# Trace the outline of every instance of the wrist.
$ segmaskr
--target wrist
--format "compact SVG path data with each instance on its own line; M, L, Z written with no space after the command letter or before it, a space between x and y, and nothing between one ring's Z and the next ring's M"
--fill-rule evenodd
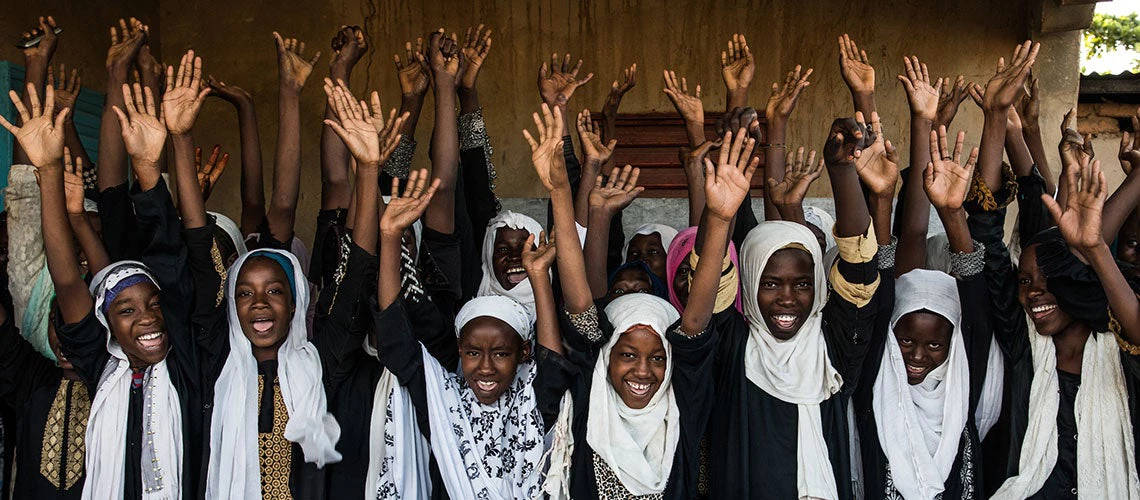
M379 161L375 160L367 160L356 158L357 164L357 173L364 171L364 172L373 171L378 172L380 165Z
M279 84L279 88L280 96L282 97L299 98L302 87L289 82L281 81Z
M935 125L936 116L929 116L925 114L912 112L911 117L911 124L912 130L919 126L923 129L930 130L934 128L936 124Z
M935 210L941 220L949 220L950 218L954 218L960 215L964 217L966 213L964 208L960 205L956 207L935 206Z

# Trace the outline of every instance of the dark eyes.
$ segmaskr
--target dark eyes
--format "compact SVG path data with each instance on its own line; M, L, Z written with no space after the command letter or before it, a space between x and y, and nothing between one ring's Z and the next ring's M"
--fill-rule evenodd
M1030 283L1030 279L1028 278L1019 278L1018 282L1020 286L1028 286Z
M913 344L913 341L910 339L898 339L898 343L901 345L905 346L909 346Z

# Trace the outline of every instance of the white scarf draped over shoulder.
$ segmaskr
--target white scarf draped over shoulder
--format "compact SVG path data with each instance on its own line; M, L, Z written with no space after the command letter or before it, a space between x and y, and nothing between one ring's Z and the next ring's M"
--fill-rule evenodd
M822 327L822 312L827 299L828 287L823 265L823 254L813 233L803 225L784 221L766 221L752 229L745 239L740 252L744 313L749 325L749 334L745 350L745 373L748 381L779 400L798 405L797 448L797 487L800 498L834 499L839 496L822 428L819 404L839 392L842 386L842 377L830 363ZM770 332L760 310L756 296L763 270L774 253L785 248L805 249L811 256L814 268L814 298L811 311L796 334L789 340L779 341Z
M506 210L489 221L482 245L482 278L477 293L478 297L494 295L509 297L526 308L531 318L536 315L533 290L528 279L524 279L509 290L503 287L496 277L493 266L495 239L499 229L504 228L525 230L535 236L536 242L544 228L536 220L523 214Z
M915 269L901 276L896 282L895 304L879 369L873 388L873 410L880 446L888 461L894 486L904 498L931 499L943 492L945 482L956 462L961 437L969 416L969 367L961 325L961 309L956 280L943 272ZM954 325L946 360L928 374L924 381L917 385L909 385L904 360L893 330L904 315L923 310L939 315Z
M638 227L633 234L626 241L621 252L621 257L624 262L628 261L626 257L633 238L640 235L650 235L655 234L659 235L663 248L667 251L675 238L678 234L678 231L672 227L657 223L647 223Z
M532 499L541 493L541 471L539 466L544 450L544 423L536 403L533 383L536 373L533 361L520 362L515 379L497 401L489 405L480 403L462 375L448 372L421 346L426 385L432 451L437 461L444 485L451 498L516 499ZM506 322L526 343L532 340L534 318L526 308L508 297L493 295L471 299L460 309L455 321L456 336L469 321L480 317L491 317Z
M90 289L95 300L94 309L96 318L108 333L107 347L110 357L100 379L93 399L86 434L85 464L87 475L82 494L83 500L122 499L124 491L124 475L127 457L124 444L127 440L127 425L132 377L130 362L109 328L104 308L109 305L108 293L125 280L143 276L157 287L157 282L143 263L135 261L120 261L107 266L94 277ZM171 381L166 359L146 368L144 378L144 410L142 431L148 442L142 445L141 463L143 499L150 500L182 498L181 490L183 450L182 417L179 395Z
M1128 396L1119 349L1114 333L1092 332L1086 342L1082 358L1081 383L1074 402L1074 411L1077 429L1077 488L1082 498L1140 499L1140 482L1137 475L1133 431L1129 417ZM1026 315L1033 367L1033 377L1030 389L1028 423L1021 447L1018 474L1007 479L991 499L1025 499L1040 490L1056 466L1058 455L1057 415L1060 405L1056 352L1052 337L1038 334L1031 318Z
M679 319L679 314L669 302L649 294L632 294L618 297L606 307L605 312L614 329L609 341L600 350L592 375L589 399L586 440L589 445L614 473L631 496L661 494L667 485L680 435L679 410L671 383L671 377L674 365L670 343L666 339L666 330ZM659 336L666 352L666 370L660 387L643 409L630 409L621 399L610 382L608 373L611 351L623 334L636 326L646 326Z
M335 448L341 431L334 417L328 412L320 358L316 348L308 341L305 314L309 304L309 291L301 265L293 253L277 250L259 250L239 256L227 273L226 295L230 352L216 383L210 434L209 466L205 498L253 498L261 495L258 434L257 362L252 352L251 344L241 329L234 297L237 279L243 266L252 256L263 256L279 263L281 258L290 263L295 308L288 335L278 351L278 377L289 420L283 433L286 439L301 446L305 461L321 467L342 460Z
M364 486L364 499L369 500L411 498L430 498L432 487L429 468L429 444L418 425L410 393L389 370L384 369L374 391L369 431L369 460ZM363 348L367 355L378 359L378 352L365 340Z

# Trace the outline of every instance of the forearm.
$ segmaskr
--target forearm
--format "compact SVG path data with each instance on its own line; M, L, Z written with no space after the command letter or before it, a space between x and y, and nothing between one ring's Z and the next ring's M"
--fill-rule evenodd
M731 221L709 215L707 210L700 226L703 237L698 255L699 259L690 286L690 295L681 319L681 328L683 332L693 334L703 332L711 318L720 281L723 260L726 251Z
M1056 193L1056 185L1051 170L1039 126L1027 123L1023 125L1022 132L1034 163L1044 179L1047 192L1052 193Z
M706 140L703 120L692 120L686 119L685 122L686 133L690 148L696 148Z
M1031 153L1023 136L1021 129L1007 126L1005 137L1005 151L1009 158L1012 169L1017 177L1023 177L1032 173L1033 165L1033 159Z
M1129 343L1135 345L1140 345L1140 304L1136 295L1119 269L1108 245L1104 242L1091 249L1082 249L1081 253L1086 257L1097 274L1104 288L1112 315L1120 325L1120 336Z
M1008 109L984 111L984 123L981 141L979 147L978 167L982 179L991 192L997 191L1002 185L1001 180L1002 160Z
M377 236L379 217L379 197L378 178L380 166L378 163L364 163L358 162L356 173L356 181L354 203L354 223L352 237L355 244L363 250L371 254L376 254Z
M125 71L109 70L104 108L101 116L97 168L98 190L101 192L109 188L127 183L127 156L118 119L112 108L116 107L125 111L125 107L122 87L126 82Z
M687 184L689 211L689 226L696 226L700 223L706 204L704 188L704 165L699 161L695 160L686 162L684 169Z
M93 226L85 213L68 214L70 224L80 248L87 260L88 271L92 276L110 264L110 259L108 254Z
M828 165L829 176L832 184L837 220L835 227L835 237L851 237L865 234L870 224L870 218L866 202L863 197L858 177L853 164Z
M402 234L383 234L381 238L379 255L378 290L378 304L381 311L385 310L399 298L401 291L400 255L402 243Z
M768 145L763 148L765 156L764 174L766 178L778 183L783 180L786 172L785 155L787 149L785 143L787 122L777 119L768 123ZM787 220L771 200L771 196L764 196L765 220Z
M267 217L271 236L278 241L289 242L293 235L300 180L301 147L300 120L300 98L299 91L281 85L279 97L279 125L273 177L273 192Z
M748 107L748 100L749 86L745 86L735 89L729 89L726 84L726 113L738 108Z
M242 201L241 224L241 230L243 234L249 234L256 231L257 226L261 223L265 216L265 198L264 193L262 159L257 118L253 103L250 101L237 104L241 147L241 197Z
M79 273L76 249L69 219L66 212L62 165L58 162L40 167L38 171L41 188L41 226L48 269L54 284L64 321L69 324L80 321L91 310L92 298Z
M196 168L194 164L194 147L192 135L187 134L171 134L171 141L173 145L176 182L178 197L178 207L184 229L191 229L205 226L208 220L204 202L198 185Z
M469 88L458 86L457 91L461 114L471 113L476 111L480 108L477 88L473 87Z
M584 257L586 262L594 262L599 264L585 267L590 291L594 299L604 297L608 290L608 279L606 266L600 264L607 261L608 244L610 225L613 214L601 209L591 209L587 233L585 240Z
M540 345L556 353L563 354L564 350L562 344L558 321L558 315L555 304L553 289L549 274L545 272L531 275L528 270L528 275L534 296L536 312L536 324L537 340Z
M891 230L892 226L891 221L893 196L882 195L882 196L872 195L868 202L872 225L877 241L882 242L890 242L892 237Z
M939 217L946 231L951 253L971 253L975 251L973 242L967 222L966 211L961 208L947 210L938 210Z
M81 158L85 168L92 168L93 164L85 148L72 118L72 114L69 114L64 124L65 142L65 146L70 150L71 154L75 157ZM72 113L75 113L73 108Z
M1111 244L1116 238L1121 228L1131 212L1137 207L1137 203L1140 199L1140 169L1134 168L1131 173L1127 176L1118 189L1109 196L1105 203L1102 216L1102 235L1106 243Z
M577 190L574 203L574 218L577 224L587 227L589 212L589 196L596 184L597 176L602 172L602 166L592 159L588 159L582 166L582 171Z
M924 172L931 155L929 139L933 124L928 120L912 116L910 139L910 167L906 173L908 177L905 187L906 191L903 204L900 208L902 221L896 255L896 276L925 265L927 249L926 240L929 229L929 220L930 202L924 187ZM881 235L877 232L878 241L885 244L891 239L878 239Z
M852 91L852 98L854 106L855 112L862 112L865 119L870 120L871 113L877 110L874 92Z
M433 177L440 179L440 184L425 213L425 222L428 227L445 234L452 234L455 230L455 193L459 164L459 146L456 107L456 96L454 83L450 83L436 74L435 101L435 122L432 135L430 153Z
M350 154L344 143L328 124L324 124L321 131L320 144L322 182L321 195L321 210L328 210L343 209L348 205L351 195L351 187L349 181L350 171ZM329 120L337 120L326 100L324 119Z
M402 134L414 140L416 130L424 102L424 96L417 94L406 94L402 96L399 114L408 113L408 117L403 124Z
M554 225L553 230L558 249L556 259L566 309L573 313L579 313L587 309L592 303L591 288L586 275L585 259L575 224L570 189L566 187L551 191L550 196ZM605 254L603 254L600 262L604 262Z

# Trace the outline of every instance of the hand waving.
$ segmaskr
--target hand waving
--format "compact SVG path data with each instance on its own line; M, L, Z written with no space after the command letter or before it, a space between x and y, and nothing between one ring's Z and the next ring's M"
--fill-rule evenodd
M434 179L429 187L425 188L429 176L426 169L411 170L405 184L405 188L401 196L399 188L400 179L396 178L392 180L391 198L383 209L379 224L380 233L385 236L401 239L408 228L412 226L415 221L421 218L426 210L440 183L438 178Z
M277 53L279 76L279 81L283 88L298 92L302 89L320 56L320 51L316 52L312 58L308 60L304 59L305 42L299 42L293 38L283 39L277 31L273 35L275 42Z
M471 89L475 88L479 71L489 53L492 41L490 28L484 29L484 24L480 24L476 27L467 29L465 40L462 50L463 56L460 60L459 83L460 88Z
M147 39L147 27L138 20L132 17L129 22L120 18L118 29L113 25L110 29L111 46L108 51L106 62L106 68L126 75L127 71L136 59L140 49Z
M38 19L38 26L29 31L25 31L22 35L22 39L30 39L34 37L42 35L41 39L37 45L23 49L25 58L32 59L40 59L44 61L50 61L55 51L58 40L55 30L57 26L53 16L42 17L41 15Z
M218 80L210 75L206 80L206 84L210 90L210 94L218 97L236 106L243 104L252 104L252 96L245 90L234 85L230 85Z
M905 88L912 116L916 118L933 121L937 119L940 99L940 90L943 86L943 81L940 77L936 82L931 82L926 64L920 62L916 55L909 58L903 57L906 75L898 75L899 80Z
M621 100L627 92L633 88L636 84L637 63L635 63L623 71L621 80L615 80L612 84L611 89L603 105L603 115L609 117L616 116L617 110Z
M56 106L59 111L66 109L73 109L76 101L81 90L82 82L77 69L73 68L69 77L67 76L65 65L61 64L59 68L59 73L60 77L57 85L52 67L48 65L47 81L45 85L55 87L55 98Z
M1086 133L1083 137L1076 128L1076 109L1072 108L1064 117L1061 126L1061 139L1058 145L1059 152L1062 160L1063 168L1067 165L1076 165L1089 162L1095 156L1090 135Z
M229 161L229 153L222 153L220 157L221 149L221 145L215 145L207 162L203 163L202 158L202 150L199 146L195 148L195 164L198 184L204 201L208 200L218 180L224 171Z
M959 132L952 153L947 142L947 132L945 127L939 127L938 131L931 131L930 138L931 157L924 172L924 188L931 203L938 211L959 210L969 190L978 156L978 147L973 148L964 166L961 163L961 154L966 132Z
M677 111L686 122L704 123L704 111L701 99L701 85L696 86L693 94L689 94L687 80L683 77L678 80L674 72L669 70L664 70L664 92L673 104Z
M16 127L0 114L0 125L13 134L33 165L37 167L42 167L59 160L63 154L64 138L64 123L71 110L67 108L55 114L54 89L49 84L45 89L45 99L42 107L34 84L30 83L25 87L31 109L26 108L15 90L9 90L9 96L20 118L21 127Z
M1082 157L1078 168L1068 169L1062 177L1061 183L1067 186L1068 193L1063 206L1046 194L1042 194L1042 200L1049 211L1063 238L1076 250L1085 253L1105 243L1101 234L1101 218L1106 198L1107 186L1099 161L1092 161L1090 168L1088 157Z
M144 88L137 82L132 86L124 84L122 88L125 103L126 113L116 106L112 108L119 120L126 149L136 168L143 164L150 168L155 168L164 147L167 131L163 118L159 118L154 97L150 88Z
M593 122L591 115L588 109L584 109L579 114L577 118L577 129L585 158L586 163L593 162L594 165L602 165L609 161L613 154L616 146L617 140L613 139L605 143L602 142L598 125Z
M78 157L72 158L69 148L65 147L63 156L64 176L64 184L65 204L66 210L69 215L76 215L85 213L84 204L84 182L83 177L84 167L82 157Z
M540 180L547 191L552 192L557 189L570 189L563 153L563 121L560 107L554 106L552 112L551 107L544 103L541 108L542 116L537 113L533 113L533 119L537 127L538 137L537 141L525 128L523 134L530 145L532 152L532 162Z
M423 38L417 38L414 50L411 42L405 42L405 56L402 61L398 54L393 56L400 84L402 95L407 96L416 96L423 97L430 85L430 73L426 59L423 55Z
M842 77L852 93L869 93L874 92L875 80L874 68L870 65L866 52L859 50L856 43L845 33L838 39L840 59L839 58Z
M1140 165L1140 108L1138 108L1136 113L1131 118L1133 133L1125 131L1122 136L1118 155L1122 169L1126 175L1130 173L1132 169Z
M189 133L194 124L206 97L210 92L209 88L204 86L201 77L202 58L195 56L194 51L190 50L182 56L176 76L173 66L167 66L166 71L166 90L163 96L162 105L162 110L169 132L175 135Z
M427 59L434 78L438 83L442 78L453 82L457 78L461 64L461 48L458 44L455 32L448 36L444 35L444 30L441 28L429 36Z
M542 100L549 106L565 106L577 88L589 82L593 77L594 73L588 73L584 79L578 80L577 75L582 65L582 60L578 59L576 66L570 67L570 53L566 54L560 66L558 62L558 56L555 52L551 58L549 69L546 62L541 66L538 81L539 90Z
M744 35L734 34L728 43L727 50L721 52L721 59L722 75L727 91L731 95L746 92L749 88L755 72L755 61Z
M523 266L529 276L549 279L548 273L555 260L556 250L554 234L550 233L548 238L546 231L541 231L538 239L532 234L528 235L527 240L523 246L521 258Z
M597 176L595 184L588 197L588 205L591 210L598 210L606 214L615 214L625 209L643 192L645 188L637 186L637 181L641 170L628 165L623 168L614 168L606 182L601 174Z
M801 205L811 184L821 176L823 168L823 162L822 158L816 163L816 151L810 151L805 162L804 155L805 148L801 147L794 154L789 151L786 158L787 171L783 180L777 183L773 178L767 178L767 194L776 208L797 205Z
M731 220L750 189L751 180L760 160L751 155L757 141L748 135L742 127L736 133L728 132L724 134L717 164L714 166L711 160L705 158L705 181L706 213L726 221Z
M942 84L939 96L938 109L934 124L934 128L941 126L949 126L958 111L960 104L970 95L967 89L974 84L967 84L962 75L958 75L955 80L952 87L950 81L949 77L942 78Z
M798 98L802 92L810 83L807 79L814 71L811 67L801 74L802 65L796 65L793 70L787 73L784 84L781 88L777 83L772 83L772 93L768 100L766 108L766 118L770 121L780 120L786 122L795 108Z
M899 176L897 151L889 141L885 141L879 116L877 112L872 112L871 121L871 127L874 137L874 141L863 149L854 151L856 170L860 178L875 195L883 197L893 197Z
M1029 39L1016 47L1011 62L1007 66L1004 57L998 60L996 74L986 83L982 106L983 110L1002 110L1014 104L1018 94L1022 89L1040 48L1040 43L1033 43Z
M330 79L326 79L324 89L332 104L331 108L337 120L325 119L324 123L332 128L335 133L339 136L359 165L379 165L381 158L380 140L371 116L367 111L367 105L362 101L357 101L343 81L333 86Z

